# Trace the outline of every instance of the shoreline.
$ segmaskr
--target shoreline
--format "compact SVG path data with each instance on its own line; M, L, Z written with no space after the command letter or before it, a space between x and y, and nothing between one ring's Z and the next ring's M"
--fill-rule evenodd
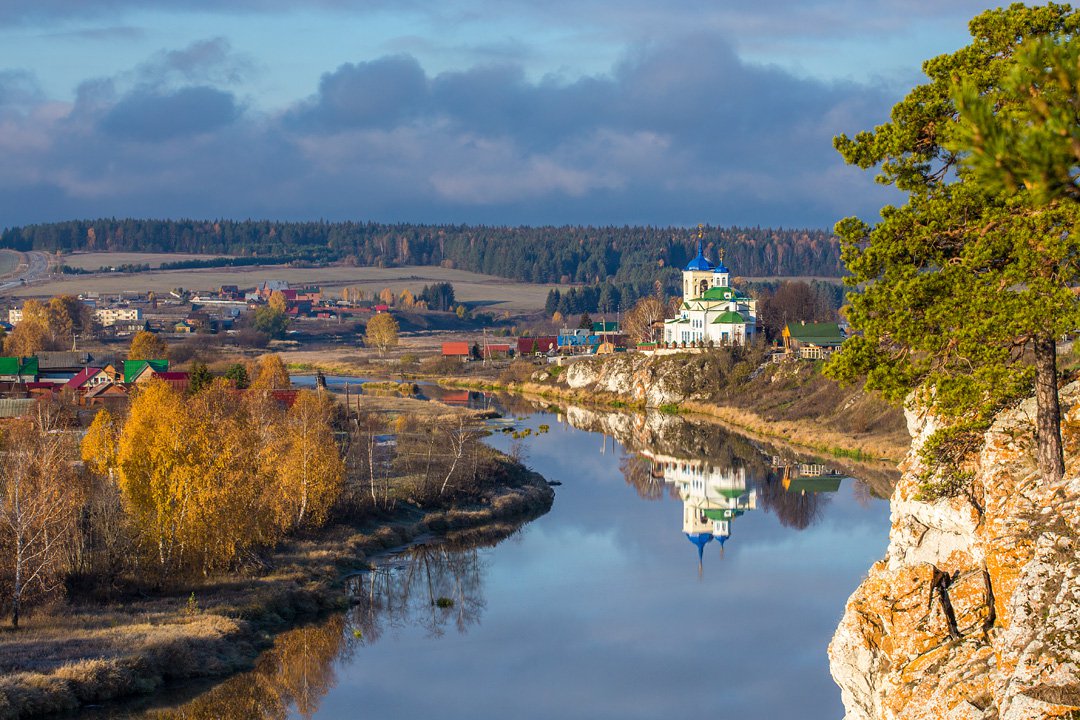
M628 400L620 395L604 391L582 391L535 383L500 383L497 379L468 380L446 376L433 379L439 386L504 392L546 401L557 400L616 410L671 412L718 423L732 429L764 439L779 441L796 447L831 456L863 461L884 461L898 464L908 452L909 445L894 444L870 434L861 439L823 428L815 423L806 421L767 421L755 412L729 406L685 400L675 408L664 406L652 407L643 402ZM875 453L868 448L871 441L879 449L885 448L886 453ZM814 443L804 439L807 435L818 438L819 442Z
M0 679L0 720L12 720L69 713L86 706L156 692L181 682L220 679L251 668L259 654L272 645L274 636L298 624L348 607L343 588L348 576L369 569L371 560L388 555L428 536L443 539L500 539L551 510L555 492L540 475L507 458L502 461L498 486L472 502L428 510L402 503L392 513L359 523L337 523L308 538L293 539L267 553L263 572L244 576L227 575L211 579L205 584L134 602L69 604L41 614L54 623L49 627L34 618L24 630L6 633L2 644L6 668ZM25 658L22 668L11 668L12 657Z

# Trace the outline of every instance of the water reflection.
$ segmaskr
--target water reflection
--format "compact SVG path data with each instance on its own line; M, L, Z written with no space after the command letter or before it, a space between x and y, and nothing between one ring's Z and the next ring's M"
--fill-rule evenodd
M697 549L698 569L701 574L706 546L715 543L722 558L725 543L731 538L736 518L759 508L775 515L784 527L804 531L822 518L831 497L849 474L819 460L794 457L733 433L719 425L692 422L683 417L654 412L629 414L605 413L574 406L563 409L558 419L580 428L604 434L601 452L606 453L608 435L628 451L618 463L625 482L643 499L656 502L667 496L682 501L682 532ZM865 487L859 494L867 497L871 492Z
M389 630L411 627L423 627L429 637L441 637L450 624L463 634L472 626L478 624L485 605L483 594L484 563L476 548L453 548L447 544L427 543L410 548L393 561L351 579L349 591L354 606L349 613L350 626L362 644L374 644Z
M502 542L511 530L468 534L408 548L348 581L349 609L316 625L283 633L251 670L178 707L137 716L156 718L349 718L361 712L378 717L495 717L644 720L673 713L710 714L747 720L781 717L832 718L842 715L838 689L829 681L825 649L845 599L888 540L888 506L868 499L888 492L888 477L883 471L872 489L848 478L867 477L842 461L816 461L681 417L562 409L559 416L533 415L518 401L504 406L505 423L533 431L523 442L498 431L487 441L506 451L525 441L530 464L549 479L562 481L552 512L517 534L515 542ZM717 641L736 659L701 683L700 666L715 661ZM716 618L745 619L716 629ZM700 582L692 569L712 564Z
M336 684L335 663L348 658L350 649L345 630L345 615L336 615L320 623L294 629L283 633L276 638L272 648L261 655L254 670L227 680L188 703L175 708L148 711L145 716L148 720L285 720L293 707L301 717L309 718L317 714L322 700Z

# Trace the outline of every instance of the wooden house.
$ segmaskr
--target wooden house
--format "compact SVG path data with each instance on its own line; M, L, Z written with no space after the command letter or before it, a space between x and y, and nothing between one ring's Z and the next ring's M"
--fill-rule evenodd
M837 323L833 322L810 322L801 321L797 323L787 323L782 332L784 351L789 354L793 354L804 359L824 359L837 350L844 341L844 336Z

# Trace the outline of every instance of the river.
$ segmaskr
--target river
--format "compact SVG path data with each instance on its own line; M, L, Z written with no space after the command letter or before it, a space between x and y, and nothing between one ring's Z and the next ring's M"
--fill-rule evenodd
M862 472L771 449L716 427L669 416L537 410L514 404L514 435L497 427L488 442L524 458L525 463L558 485L553 510L493 547L452 547L432 542L392 556L351 584L354 607L347 613L282 634L253 671L207 688L187 688L134 705L98 710L94 718L469 718L652 719L665 717L836 720L844 715L839 691L829 676L826 648L850 594L887 546L889 505L869 488L887 486L887 471L869 467L870 485L851 477Z

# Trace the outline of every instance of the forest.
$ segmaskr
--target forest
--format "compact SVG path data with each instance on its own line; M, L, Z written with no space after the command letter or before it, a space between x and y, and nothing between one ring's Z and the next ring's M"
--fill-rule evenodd
M316 221L306 222L97 219L11 227L0 233L0 247L22 250L59 251L174 252L243 257L291 258L293 262L342 262L365 266L438 265L536 283L572 283L650 286L658 279L675 290L679 271L696 252L697 228L544 226L536 227L397 224ZM840 277L842 270L837 239L821 229L728 228L703 226L705 253L714 262L721 257L736 275L748 277L791 276Z

